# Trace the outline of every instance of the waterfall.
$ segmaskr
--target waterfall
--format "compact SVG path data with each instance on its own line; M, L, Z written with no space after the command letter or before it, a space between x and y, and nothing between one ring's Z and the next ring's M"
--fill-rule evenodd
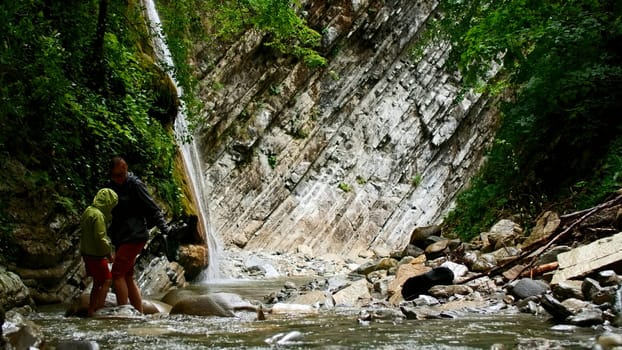
M217 279L220 275L218 259L221 250L219 242L214 233L209 218L208 204L206 193L202 179L203 175L198 150L194 138L190 141L184 141L188 132L188 123L185 109L182 105L176 118L174 126L175 134L183 160L187 176L189 177L199 214L200 223L204 230L208 247L208 267L201 275L198 279L205 280L210 280ZM159 16L155 4L155 0L143 0L145 10L148 20L148 25L150 29L155 52L161 66L169 75L173 82L179 97L181 98L183 92L174 76L170 73L174 65L171 53L166 43Z

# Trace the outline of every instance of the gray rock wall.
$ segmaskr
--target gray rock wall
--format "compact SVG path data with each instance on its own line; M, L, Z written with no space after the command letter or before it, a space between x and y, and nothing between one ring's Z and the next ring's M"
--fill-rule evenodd
M435 8L433 2L402 0L398 1L373 1L307 2L307 20L317 28L322 28L324 51L330 62L325 69L312 70L288 57L279 57L261 46L262 37L257 33L248 33L220 56L213 59L213 68L208 68L208 56L199 54L196 65L202 76L202 98L207 105L206 118L209 125L198 136L202 153L205 185L210 197L209 206L212 223L217 234L224 242L253 250L293 251L301 244L311 247L316 254L335 253L347 256L376 247L395 249L404 248L414 227L437 223L451 206L457 193L467 182L482 161L483 151L491 139L496 117L485 98L468 93L463 100L458 99L459 80L443 69L448 46L426 52L420 61L413 59L411 49L419 31Z

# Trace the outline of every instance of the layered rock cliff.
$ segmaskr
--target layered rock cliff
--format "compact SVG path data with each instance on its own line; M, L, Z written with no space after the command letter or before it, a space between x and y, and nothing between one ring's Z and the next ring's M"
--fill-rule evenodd
M420 31L434 13L434 2L403 0L381 1L352 0L348 1L309 1L305 6L305 19L323 34L323 52L330 60L324 69L310 69L290 58L278 56L262 46L262 35L250 31L219 55L200 50L195 63L201 75L201 98L207 104L206 119L208 124L197 137L202 150L204 181L209 193L209 208L213 227L223 241L249 250L292 251L302 244L311 247L316 254L333 253L349 256L376 247L403 249L415 227L439 222L450 207L458 191L465 186L482 161L484 149L492 138L496 117L487 98L472 94L459 99L460 79L443 68L448 47L426 51L420 60L413 58L411 51Z

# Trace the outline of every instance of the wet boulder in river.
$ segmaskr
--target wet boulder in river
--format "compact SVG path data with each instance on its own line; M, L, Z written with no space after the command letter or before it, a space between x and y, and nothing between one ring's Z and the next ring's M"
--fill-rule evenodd
M224 305L217 299L208 294L206 295L193 295L180 300L174 305L169 314L180 314L200 316L213 316L232 317L236 315L229 309L228 305Z
M170 312L172 314L181 314L201 316L215 316L230 317L235 316L234 311L246 311L257 312L256 306L243 299L239 295L232 293L222 293L212 293L201 295L190 295L180 299L173 306Z

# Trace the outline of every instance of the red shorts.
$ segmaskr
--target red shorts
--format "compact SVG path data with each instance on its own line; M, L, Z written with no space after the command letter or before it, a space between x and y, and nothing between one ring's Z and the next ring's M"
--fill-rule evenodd
M111 279L112 275L108 265L108 261L107 258L103 258L89 257L83 256L83 260L85 265L87 276L92 276L94 284L99 285L104 283L104 281Z
M139 242L135 243L125 243L118 247L116 251L115 257L112 269L112 277L115 279L123 278L127 276L133 277L134 269L135 262L138 255L146 244L146 242Z

